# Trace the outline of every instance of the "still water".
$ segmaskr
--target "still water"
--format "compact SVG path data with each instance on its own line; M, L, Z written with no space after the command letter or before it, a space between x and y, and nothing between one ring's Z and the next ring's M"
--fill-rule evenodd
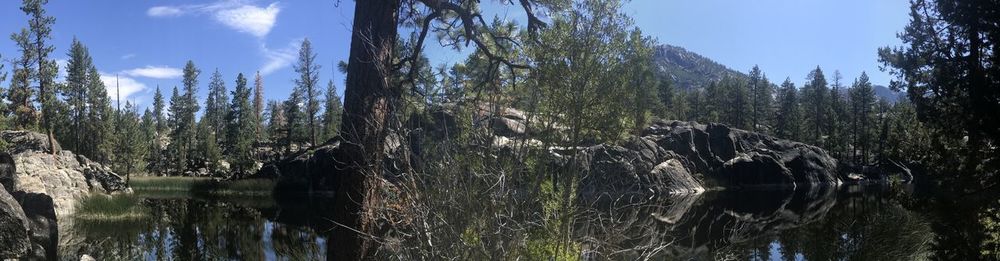
M843 187L808 191L770 191L714 192L693 196L646 200L642 204L597 203L581 206L574 218L571 240L579 247L579 257L592 260L649 258L656 260L896 260L953 259L989 253L991 238L997 235L983 230L998 220L982 208L952 206L931 200L917 200L909 189ZM323 260L332 246L326 245L327 233L333 225L323 212L329 203L319 199L275 200L271 198L210 198L187 195L138 193L150 218L130 221L73 221L60 237L60 255L70 259L86 253L100 260Z

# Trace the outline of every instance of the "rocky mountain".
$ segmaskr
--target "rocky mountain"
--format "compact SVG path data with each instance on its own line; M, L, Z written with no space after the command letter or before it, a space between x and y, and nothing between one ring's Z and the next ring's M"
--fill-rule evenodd
M660 79L668 79L676 86L684 90L690 90L702 88L711 82L719 80L728 75L732 75L740 77L747 77L747 74L737 70L732 69L709 58L687 50L681 47L666 44L662 44L656 49L654 62L659 70L659 75ZM877 96L888 100L893 103L903 96L901 92L896 92L883 85L873 85ZM773 78L771 82L776 83L781 79Z
M656 48L654 61L659 71L659 75L661 79L669 79L673 84L681 89L688 90L697 89L707 85L711 82L719 80L728 75L735 75L746 77L744 73L727 67L699 54L687 50L681 47L663 44Z

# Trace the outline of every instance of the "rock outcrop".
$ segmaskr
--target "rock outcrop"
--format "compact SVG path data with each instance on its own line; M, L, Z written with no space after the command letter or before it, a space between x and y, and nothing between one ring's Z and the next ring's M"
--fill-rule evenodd
M109 193L127 190L124 179L107 168L86 158L63 149L54 155L50 152L47 137L41 134L27 131L1 131L0 137L8 144L16 170L13 179L11 191L18 191L29 193L45 194L52 198L57 215L67 215L72 213L75 202L90 192L96 192ZM1 176L0 181L5 179Z
M8 193L6 189L0 189L0 259L14 259L23 257L29 251L31 244L28 232L28 220L17 201Z
M821 186L840 184L837 174L837 161L820 148L802 143L780 139L757 133L732 128L719 124L704 124L676 121L657 121L638 137L634 137L620 146L603 144L587 148L575 155L555 156L561 161L575 167L581 175L578 193L586 198L633 193L677 194L698 193L706 187L721 187L730 189L775 187L788 188Z

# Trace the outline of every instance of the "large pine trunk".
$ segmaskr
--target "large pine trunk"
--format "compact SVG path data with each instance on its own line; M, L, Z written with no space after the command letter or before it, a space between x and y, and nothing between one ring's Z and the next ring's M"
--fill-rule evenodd
M336 193L334 220L342 225L335 228L328 242L328 260L355 260L367 258L375 243L368 237L373 234L373 207L379 203L378 193L382 173L383 147L394 105L400 93L390 82L394 47L397 37L399 0L356 0L345 94L344 114L341 134L346 141L343 147L346 151L348 167L343 170L326 170L337 174L340 180Z

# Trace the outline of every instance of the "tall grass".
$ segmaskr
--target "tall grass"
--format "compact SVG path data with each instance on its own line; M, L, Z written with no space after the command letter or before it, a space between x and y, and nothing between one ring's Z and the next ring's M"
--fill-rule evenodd
M138 177L132 179L130 183L131 188L139 193L148 192L157 192L172 191L181 192L204 193L211 195L223 196L228 195L241 195L260 196L271 195L275 184L272 180L261 179L239 180L221 180L210 178L180 177Z
M143 199L131 194L119 194L113 195L93 194L77 202L76 207L76 218L87 220L132 220L144 218L148 216L146 209L142 204Z

